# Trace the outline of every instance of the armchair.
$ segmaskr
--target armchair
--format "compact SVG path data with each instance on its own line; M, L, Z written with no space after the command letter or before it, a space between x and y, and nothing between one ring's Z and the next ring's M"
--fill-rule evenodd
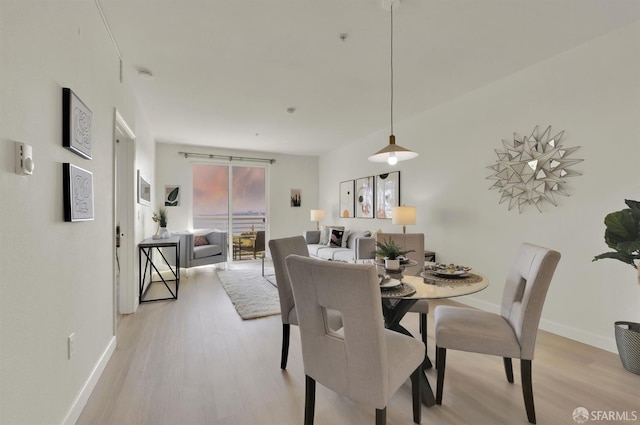
M190 232L173 232L173 234L180 237L180 261L181 267L188 268L205 265L227 262L227 233L222 231L211 230L204 233L200 232L197 234ZM175 259L173 255L168 255L169 264L175 265ZM206 240L207 244L198 243L196 247L196 242L200 241L204 242Z

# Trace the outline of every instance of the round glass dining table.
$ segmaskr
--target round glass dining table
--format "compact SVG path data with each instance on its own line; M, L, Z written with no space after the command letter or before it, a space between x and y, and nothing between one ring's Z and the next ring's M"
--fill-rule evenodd
M484 289L489 285L489 281L482 275L471 270L464 274L456 276L442 276L425 271L419 276L403 276L399 284L391 288L384 288L381 284L382 308L386 328L410 336L414 336L399 323L412 306L419 300L450 298L476 293ZM429 407L435 405L435 399L430 385L425 374L421 373L423 403ZM426 346L424 369L430 362L426 353Z

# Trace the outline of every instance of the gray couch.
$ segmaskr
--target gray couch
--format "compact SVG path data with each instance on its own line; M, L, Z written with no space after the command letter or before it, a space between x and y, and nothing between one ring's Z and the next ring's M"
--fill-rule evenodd
M194 234L193 232L172 232L172 234L180 237L180 264L181 268L189 268L198 266L222 263L227 261L228 242L227 241L227 233L222 231L212 230L210 231L200 231ZM195 236L201 236L207 239L207 244L195 246ZM175 260L174 255L169 254L168 261L175 266Z
M331 247L327 245L326 241L321 241L321 231L306 231L303 235L306 241L310 256L327 260L352 261L359 259L367 259L374 258L373 253L375 249L375 240L368 231L359 231L351 232L346 235L346 242L340 247Z

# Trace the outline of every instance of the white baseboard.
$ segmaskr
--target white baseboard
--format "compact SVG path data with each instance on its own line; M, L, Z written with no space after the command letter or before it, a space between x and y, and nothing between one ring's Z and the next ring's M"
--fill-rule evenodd
M611 329L611 339L582 330L574 328L548 320L541 319L540 329L592 346L617 354L618 352L614 336L614 328L612 322Z
M62 423L64 425L74 425L77 421L99 379L114 351L116 346L116 338L114 335L80 391L74 400L67 414Z
M539 328L548 332L577 341L582 343L614 353L618 353L614 337L613 324L610 338L608 338L552 321L542 318ZM460 300L461 303L486 311L494 312L500 314L500 307L499 305L476 299L472 297L466 297Z

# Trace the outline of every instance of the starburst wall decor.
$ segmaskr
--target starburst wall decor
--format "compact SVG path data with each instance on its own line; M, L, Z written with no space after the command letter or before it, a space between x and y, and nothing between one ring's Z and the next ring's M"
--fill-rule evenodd
M529 137L520 137L514 132L513 141L501 140L505 150L495 150L498 158L495 164L487 167L495 172L486 179L497 180L489 189L498 189L501 195L499 204L509 200L509 211L516 205L521 214L528 205L533 205L542 213L541 204L545 201L557 206L555 195L570 196L564 188L565 178L582 174L569 169L583 159L570 159L569 156L580 147L564 148L559 142L564 133L564 130L550 138L551 125L540 135L537 125Z

